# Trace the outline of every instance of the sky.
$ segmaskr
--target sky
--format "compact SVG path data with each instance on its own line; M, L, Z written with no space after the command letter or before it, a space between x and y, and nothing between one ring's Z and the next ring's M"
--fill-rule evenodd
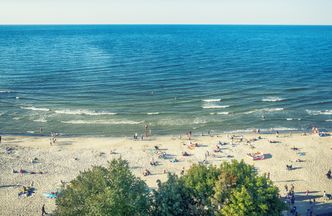
M332 25L332 0L0 0L0 24L288 24L311 25Z

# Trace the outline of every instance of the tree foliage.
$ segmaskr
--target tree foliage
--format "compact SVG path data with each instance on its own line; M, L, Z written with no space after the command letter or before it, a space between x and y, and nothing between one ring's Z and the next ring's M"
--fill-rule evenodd
M154 208L153 215L158 216L181 215L185 216L194 215L195 210L193 204L194 202L191 196L189 191L184 187L184 182L180 179L174 174L168 174L168 180L163 183L158 182L158 189L154 191Z
M108 168L98 167L93 167L91 170L83 172L75 179L69 185L60 195L56 202L57 206L56 215L64 215L68 216L73 215L110 215L114 216L131 215L149 215L150 207L150 194L147 185L141 180L133 175L130 170L127 161L121 159L110 161Z
M56 201L57 207L55 214L60 215L126 215L181 216L191 215L208 216L263 216L268 215L275 216L279 215L285 206L279 198L277 187L273 186L272 182L264 177L259 176L253 166L246 164L242 161L225 162L218 166L194 165L188 170L186 174L180 177L174 174L169 174L166 182L158 182L158 188L151 193L144 182L132 174L126 161L119 159L110 162L108 168L100 167L94 167L90 170L82 173L75 179L70 184L60 195Z
M196 208L199 215L211 215L213 209L210 196L213 196L215 183L217 181L220 174L220 169L214 166L197 165L195 163L187 172L182 178L184 182L184 185L188 191L190 191L191 195L194 199Z

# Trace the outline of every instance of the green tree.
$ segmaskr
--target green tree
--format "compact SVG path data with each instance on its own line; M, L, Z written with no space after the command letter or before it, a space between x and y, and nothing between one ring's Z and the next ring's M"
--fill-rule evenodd
M97 216L106 215L118 216L129 215L135 215L139 216L144 215L149 215L151 202L149 190L146 184L141 180L132 174L129 168L128 162L121 159L110 161L108 168L99 167L93 167L91 170L83 172L75 179L71 181L70 185L62 191L59 197L56 201L57 208L55 213L58 215L64 215L68 216L75 215L93 215Z
M196 209L198 210L200 215L210 215L213 213L213 209L211 201L211 196L213 196L215 192L214 191L214 187L217 180L220 174L220 169L214 166L198 165L194 164L187 172L182 178L185 186L191 194L195 202Z
M168 178L166 182L162 183L159 180L158 185L158 189L154 191L154 208L153 215L156 216L177 216L177 215L181 216L198 215L195 211L193 203L194 202L190 195L189 191L187 189L184 185L184 182L180 179L174 174L168 174Z
M260 215L255 211L255 202L253 198L246 188L243 186L239 189L237 189L232 191L229 199L229 203L222 208L220 214L217 213L217 215L232 216L236 215L237 216L256 216Z
M216 182L214 190L215 190L215 193L213 197L213 201L215 205L221 207L224 203L229 197L231 192L234 188L240 187L245 184L250 184L250 182L257 174L253 166L248 165L244 163L244 161L239 162L233 159L231 163L225 162L223 162L220 166L220 174L218 179Z
M272 182L264 177L258 176L256 171L253 166L248 165L243 162L233 161L230 163L223 163L221 166L221 173L215 187L215 193L213 197L213 201L216 207L216 215L223 215L227 216L236 215L243 215L262 216L269 215L274 216L280 215L281 211L285 209L285 207L278 195L279 191L277 187L273 186Z

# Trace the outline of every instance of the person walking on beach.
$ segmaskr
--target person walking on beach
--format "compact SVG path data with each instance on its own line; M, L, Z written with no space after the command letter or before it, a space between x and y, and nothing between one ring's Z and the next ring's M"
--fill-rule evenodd
M0 135L0 142L1 144L2 137Z
M48 215L47 214L47 212L45 210L45 204L43 204L42 208L41 212L42 210L42 216Z

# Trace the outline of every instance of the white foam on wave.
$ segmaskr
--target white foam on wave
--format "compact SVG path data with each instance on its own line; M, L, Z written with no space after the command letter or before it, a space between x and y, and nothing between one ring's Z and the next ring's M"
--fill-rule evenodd
M266 112L271 112L282 111L285 109L283 108L263 108L265 109L261 109L261 111Z
M48 121L44 118L41 118L33 120L35 122L47 123L46 122Z
M327 122L332 122L332 119L328 119L328 120L325 121Z
M308 110L307 108L306 112L310 115L332 115L332 110L316 111L318 110Z
M231 107L228 105L205 105L201 107L204 109L221 109Z
M250 111L244 113L246 114L250 114L258 112L273 112L282 111L285 109L283 108L264 108L262 109L257 109Z
M270 96L271 97L266 97L261 100L264 102L277 102L285 100L283 98Z
M95 125L99 124L104 125L128 125L141 124L142 122L133 121L127 120L109 120L111 121L101 120L88 121L84 120L73 120L69 121L61 121L62 123L67 124L90 124Z
M297 120L300 121L303 119L299 118L286 118L287 121Z
M38 111L42 111L47 112L51 110L47 108L39 108L31 106L26 106L28 107L21 107L21 109L29 110Z
M209 103L214 102L220 102L221 101L220 97L219 99L204 99L201 101Z
M18 117L13 117L13 120L20 120L20 118Z
M26 131L27 133L34 134L36 132L34 131Z
M158 115L160 113L158 112L148 112L147 115Z
M274 128L269 128L261 129L260 127L260 131L263 132L267 132L269 133L279 131L298 131L298 129L296 128L279 127L278 127ZM258 129L256 128L247 128L249 129L236 130L230 131L225 132L227 133L249 133L254 132Z
M12 93L12 91L8 90L0 90L0 93Z
M205 124L208 122L206 120L198 118L195 118L193 122L193 124Z
M176 126L191 125L206 124L207 122L207 120L206 119L198 118L193 119L175 118L169 118L165 119L161 119L157 121L156 125L163 126Z
M296 131L299 129L295 128L292 128L282 127L278 127L276 128L264 129L260 131Z
M100 112L92 111L84 109L73 110L71 109L64 109L60 110L55 110L54 112L58 114L73 115L89 115L93 116L104 115L115 115L118 113L108 112Z
M214 113L210 113L210 115L228 115L231 113L227 112L212 112Z

